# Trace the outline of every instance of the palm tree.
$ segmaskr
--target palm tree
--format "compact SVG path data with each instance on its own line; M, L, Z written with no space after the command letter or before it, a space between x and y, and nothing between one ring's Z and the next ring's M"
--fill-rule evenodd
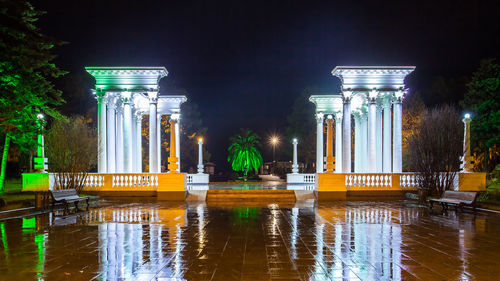
M262 166L263 162L262 156L257 148L261 145L259 136L255 134L255 133L248 129L240 129L240 133L235 135L236 136L231 137L231 143L228 149L229 154L228 158L228 162L230 162L233 170L235 171L239 171L244 173L244 179L246 180L249 170L254 170L256 171Z

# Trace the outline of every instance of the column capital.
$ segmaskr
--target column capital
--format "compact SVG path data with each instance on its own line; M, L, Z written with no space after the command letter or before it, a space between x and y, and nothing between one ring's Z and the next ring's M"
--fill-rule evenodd
M403 95L404 97L405 91L404 92L403 88L398 89L400 90L395 91L393 95L394 95L394 100L393 98L392 103L402 103Z
M111 94L106 95L106 100L105 100L109 110L110 107L111 108L116 109L116 99L115 95L110 93Z
M157 104L158 100L158 97L159 93L157 92L148 92L147 94L149 99L149 103L152 104Z
M342 122L343 114L342 112L339 112L335 113L334 117L335 117L336 122Z
M106 102L106 98L107 94L105 91L99 89L95 91L94 90L95 96L96 100L97 98L98 103Z
M170 119L173 120L175 120L177 122L179 121L181 117L180 113L174 113L170 115Z
M320 112L318 113L315 114L315 115L317 123L322 123L324 120L324 114Z
M134 95L130 92L121 92L120 94L120 98L123 103L126 104L130 104L132 100L133 96Z
M368 92L367 96L367 100L369 104L375 104L378 96L379 95L379 91L375 88Z
M342 98L344 103L350 103L352 96L353 93L349 87L348 89L342 90Z

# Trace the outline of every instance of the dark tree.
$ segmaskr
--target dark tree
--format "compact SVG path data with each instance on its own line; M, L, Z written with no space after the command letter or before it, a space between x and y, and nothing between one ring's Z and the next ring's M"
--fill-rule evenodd
M492 158L492 148L496 148L500 146L500 67L493 58L482 61L478 69L473 73L470 81L467 85L468 90L461 103L464 109L470 110L472 114L471 129L471 143L472 147L476 147L481 150L486 157L483 156L485 163L483 167L484 171L492 170L495 163L488 164L488 159Z
M423 114L419 125L416 131L409 139L408 143L409 163L411 170L416 172L419 176L421 188L430 192L430 194L440 195L445 190L450 189L459 169L462 154L463 156L463 125L461 121L459 112L453 107L446 105L442 107L426 110Z
M21 0L0 0L0 125L0 129L5 137L0 174L0 193L3 189L6 163L9 147L11 140L22 147L31 148L36 145L35 137L38 132L37 115L43 113L56 118L62 117L55 108L63 102L60 91L54 88L52 80L64 74L51 62L54 58L51 49L59 42L41 33L35 24L38 18L44 13L36 10L29 2Z

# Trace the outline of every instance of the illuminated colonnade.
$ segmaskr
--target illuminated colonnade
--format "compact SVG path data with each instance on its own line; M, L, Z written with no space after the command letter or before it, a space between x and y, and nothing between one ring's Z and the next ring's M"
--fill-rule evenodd
M142 173L142 115L149 115L149 173L161 173L161 116L170 115L171 131L172 136L171 148L175 153L175 157L169 157L169 172L179 172L180 151L179 147L180 143L179 133L180 105L188 99L180 95L159 95L159 80L169 74L164 67L86 67L87 72L96 78L96 87L94 91L98 104L98 173Z
M333 147L333 133L327 135L326 143L327 151L326 157L323 152L324 140L323 134L325 118L327 122L327 131L331 133L335 119L335 172L340 173L402 173L402 102L405 91L404 78L414 70L415 66L382 66L378 67L364 66L338 66L332 71L332 75L337 76L341 81L341 93L332 95L312 95L309 100L316 105L317 135L317 154L316 169L317 173L333 173ZM351 153L351 118L354 118L354 170L352 170ZM323 169L326 158L326 171Z

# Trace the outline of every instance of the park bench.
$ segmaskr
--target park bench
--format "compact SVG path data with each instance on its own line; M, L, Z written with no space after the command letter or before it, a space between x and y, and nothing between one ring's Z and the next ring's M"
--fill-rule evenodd
M464 205L471 206L475 212L475 204L478 193L476 192L454 191L445 191L442 196L438 199L429 199L430 207L431 211L433 207L433 203L439 203L443 206L443 211L447 211L449 205L454 205L456 210L459 208L462 209Z
M53 212L55 204L62 204L64 207L64 211L67 212L69 211L69 205L70 203L74 203L76 211L80 210L78 207L78 202L81 201L86 201L87 205L87 211L89 208L89 201L90 197L86 196L81 198L78 194L76 189L66 189L62 190L51 190L52 202L51 208Z

